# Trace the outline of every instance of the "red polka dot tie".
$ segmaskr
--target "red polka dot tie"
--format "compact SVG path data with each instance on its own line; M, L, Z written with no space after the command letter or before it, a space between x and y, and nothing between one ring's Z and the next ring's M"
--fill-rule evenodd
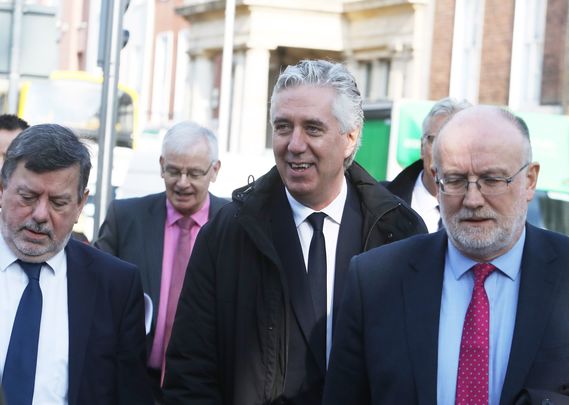
M460 349L456 394L456 405L488 405L489 389L489 313L489 301L484 287L485 279L497 268L490 263L479 263L472 267L475 279L472 297L465 318Z

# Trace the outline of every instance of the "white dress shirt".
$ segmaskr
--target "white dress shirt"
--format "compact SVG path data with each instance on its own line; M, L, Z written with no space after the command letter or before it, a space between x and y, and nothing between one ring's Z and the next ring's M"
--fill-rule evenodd
M438 230L438 226L440 215L437 198L431 194L425 187L422 180L423 171L422 170L417 178L413 190L411 202L411 208L417 212L421 216L427 227L429 233L435 232Z
M40 273L40 287L42 291L42 309L35 383L33 401L34 405L65 405L69 402L67 398L68 388L68 353L69 339L67 293L67 263L65 253L63 249L43 266ZM20 299L28 283L28 277L16 261L17 257L13 254L2 236L0 236L0 375L3 375L4 367L12 329Z
M336 254L336 250L340 225L347 196L347 184L345 178L344 179L341 190L338 196L326 207L319 211L324 213L328 216L324 219L323 232L325 238L327 273L327 313L326 336L326 362L328 363L332 339L333 295L334 289ZM306 269L308 268L308 255L313 232L312 226L307 220L308 216L315 212L314 210L301 204L285 189L288 200L292 210L293 217L299 237Z

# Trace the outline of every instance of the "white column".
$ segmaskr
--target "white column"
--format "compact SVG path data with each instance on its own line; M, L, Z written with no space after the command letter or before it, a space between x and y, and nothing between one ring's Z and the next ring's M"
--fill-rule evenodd
M268 88L268 84L270 53L268 49L247 49L245 56L245 65L243 100L241 112L242 119L241 120L242 124L239 133L230 135L238 137L238 152L246 152L257 153L265 150L265 143L267 123L267 114L269 99Z
M244 108L243 104L244 94L246 90L244 85L245 75L245 55L243 51L237 51L234 55L234 69L233 86L231 108L231 117L229 135L229 152L238 151L240 138L239 136L241 127L243 121L242 116Z
M191 91L190 98L190 119L196 121L198 124L208 126L215 130L217 125L212 125L212 110L211 105L213 86L213 65L210 59L203 55L196 55L192 60L189 73L191 77L190 87Z

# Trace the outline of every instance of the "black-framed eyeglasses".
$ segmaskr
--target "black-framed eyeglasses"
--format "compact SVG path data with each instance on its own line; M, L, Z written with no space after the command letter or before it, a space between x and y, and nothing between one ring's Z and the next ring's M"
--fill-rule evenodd
M517 175L530 165L530 161L522 166L519 170L509 177L489 176L479 177L476 181L471 181L467 178L462 176L451 176L440 178L436 176L435 180L441 192L446 195L457 196L464 196L466 193L470 184L475 184L482 195L498 195L506 192L509 185Z
M211 161L207 169L203 170L195 168L181 170L177 168L166 165L166 166L163 170L164 174L168 179L173 180L179 180L184 175L193 180L197 180L202 178L207 175L213 165L215 161Z

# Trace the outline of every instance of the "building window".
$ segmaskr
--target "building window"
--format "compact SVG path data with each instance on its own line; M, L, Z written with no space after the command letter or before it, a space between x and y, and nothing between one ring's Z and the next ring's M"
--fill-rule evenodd
M475 102L478 100L480 68L481 49L483 28L484 12L484 0L456 0L455 13L450 82L450 95L457 98L471 100Z
M156 124L166 124L168 120L168 116L170 107L170 100L171 78L172 74L171 70L173 53L173 32L163 32L157 34L156 39L152 96L152 121Z
M361 83L359 83L363 99L371 101L388 98L390 72L391 68L391 61L388 59L376 59L378 60L360 62L360 71Z
M517 0L515 7L514 30L512 50L512 56L509 101L509 106L514 109L533 109L540 104L541 85L543 54L547 0Z

